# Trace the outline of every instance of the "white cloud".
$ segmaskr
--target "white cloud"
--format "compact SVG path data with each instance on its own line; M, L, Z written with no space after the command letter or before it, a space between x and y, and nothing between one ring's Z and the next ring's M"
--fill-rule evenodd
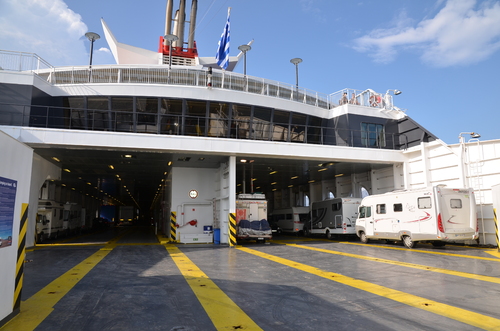
M393 61L400 50L417 50L421 55L421 59L425 62L432 65L442 67L474 63L484 60L500 48L500 3L496 1L485 1L478 4L476 0L448 0L443 8L432 18L423 20L414 26L410 25L407 18L403 15L397 19L394 27L390 29L379 29L355 40L355 49L361 52L371 52L376 62L387 63Z
M84 33L88 30L80 15L70 10L64 1L60 0L2 0L2 14L0 18L0 44L4 50L31 52L37 54L53 65L70 65L85 64L88 60L88 52L85 47Z

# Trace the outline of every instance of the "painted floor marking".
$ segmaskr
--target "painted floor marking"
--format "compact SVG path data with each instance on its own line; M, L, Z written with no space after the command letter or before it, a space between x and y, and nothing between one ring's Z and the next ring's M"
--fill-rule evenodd
M202 271L178 248L165 245L165 247L182 274L214 324L217 330L263 330L245 313Z
M500 320L489 316L477 313L457 307L445 304L414 295L375 284L353 278L336 273L325 271L311 266L275 256L248 248L241 247L237 249L271 261L275 262L312 274L349 286L380 296L417 308L471 325L486 330L500 330Z
M423 270L445 274L467 278L488 282L500 284L500 278L496 277L479 275L475 274L451 270L447 269L416 264L385 259L365 256L355 254L312 247L294 244L285 244L285 245L298 248L305 249L322 252L330 254L338 255L371 261L378 262L400 266Z
M411 249L395 247L379 246L361 243L343 242L336 242L341 244L356 245L374 248L384 249L401 250L430 254L450 256L451 257L457 257L474 259L491 261L500 262L500 260L498 259L485 257L465 255L452 253L448 253L428 251L415 249ZM488 251L484 250L484 251L488 253Z
M496 257L499 259L500 259L500 251L496 250L490 250L492 251L487 251L485 252Z
M0 329L3 331L32 331L49 316L54 309L53 307L89 272L116 247L117 241L127 233L123 233L110 241L105 246L53 281L34 295L25 301L21 301L20 313L16 316Z

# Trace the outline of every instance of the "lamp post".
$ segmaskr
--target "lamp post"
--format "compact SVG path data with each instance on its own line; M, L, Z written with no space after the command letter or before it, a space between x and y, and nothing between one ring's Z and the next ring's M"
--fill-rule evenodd
M246 59L246 54L250 49L251 51L251 46L249 45L243 44L245 45L241 45L237 48L243 53L244 57L244 81L245 87L244 85L244 90L247 91L247 86L246 69L247 64Z
M294 58L290 60L291 63L295 65L296 71L296 99L298 99L298 64L302 62L303 60L300 58Z
M176 35L170 34L168 34L164 36L164 39L168 41L169 45L169 71L171 70L172 54L172 44L173 42L178 40L179 39Z
M89 72L89 83L91 80L91 70L93 54L93 47L94 41L100 39L100 35L96 33L92 32L87 32L85 35L89 40L91 44L90 49L90 53Z
M251 51L251 46L246 44L238 47L239 50L243 53L244 57L244 75L246 78L246 54L250 49Z

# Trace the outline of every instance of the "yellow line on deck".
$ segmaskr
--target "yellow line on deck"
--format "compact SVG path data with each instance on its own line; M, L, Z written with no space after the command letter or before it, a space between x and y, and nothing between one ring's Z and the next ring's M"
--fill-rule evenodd
M486 251L486 253L490 254L498 258L499 259L500 259L500 252L499 252L496 250L490 250ZM499 261L500 261L500 260L497 260Z
M217 330L263 330L245 313L202 271L183 253L176 247L171 247L165 245L165 247L182 274L212 321Z
M338 255L360 259L377 262L401 266L411 268L435 272L456 276L478 280L494 283L500 284L500 278L496 277L486 276L463 272L440 268L427 266L404 262L397 261L354 254L337 251L322 249L313 247L305 246L294 244L285 244L285 245L298 248L305 249L322 252L330 254Z
M500 319L495 318L470 311L407 293L364 281L353 278L336 273L326 271L300 263L247 248L241 247L237 249L287 266L293 268L349 286L380 296L417 308L436 314L459 321L463 323L487 330L500 330Z
M448 253L428 251L415 249L411 249L411 252L425 253L428 254L443 255L453 257L469 258L471 259L486 260L491 261L500 262L500 260L492 258L476 256L465 255L452 253ZM394 247L380 246L373 245L361 243L343 242L339 242L337 243L343 244L354 245L358 245L372 248L385 249L399 250L410 251L409 249L405 248Z
M16 316L0 329L3 331L32 331L49 316L54 309L53 307L89 272L116 247L117 241L127 233L123 233L109 242L105 246L53 281L34 295L25 301L21 301L20 313Z

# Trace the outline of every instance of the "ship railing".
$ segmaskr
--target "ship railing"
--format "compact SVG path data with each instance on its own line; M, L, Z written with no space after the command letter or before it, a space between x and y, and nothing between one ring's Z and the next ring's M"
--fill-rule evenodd
M210 88L218 88L257 94L289 100L330 110L334 105L330 102L328 94L321 93L289 84L232 72L226 72L219 70L213 70L211 76L207 69L177 68L168 69L164 66L139 67L131 66L100 66L85 67L60 67L47 70L37 70L35 73L52 84L83 84L94 83L99 84L114 83L159 84L191 86Z
M341 106L345 104L357 105L388 110L397 110L399 111L402 110L394 106L393 101L393 96L389 94L390 90L385 93L380 93L375 91L371 89L362 90L352 89L347 88L333 93L329 95L329 99L333 105L337 106Z
M297 102L325 109L331 109L346 103L344 92L347 96L347 103L361 106L392 110L401 110L393 105L392 96L387 93L381 94L369 89L365 90L346 89L330 94L321 93L293 85L267 79L214 69L210 75L206 68L196 67L176 67L169 69L166 65L147 66L101 65L66 67L54 67L34 53L19 52L0 50L0 70L21 71L31 71L52 84L87 84L92 83L103 84L110 83L159 84L192 86L225 89L263 95Z
M45 69L49 69L53 68L50 64L34 53L19 52L0 50L0 70L17 71L36 71Z
M239 116L231 119L212 113L210 117L200 116L194 116L163 113L155 113L64 107L9 104L0 103L0 125L35 127L55 129L101 131L158 134L253 140L294 143L360 147L383 149L401 149L406 148L408 138L403 135L377 130L357 130L343 129L314 125L272 122L255 117Z

